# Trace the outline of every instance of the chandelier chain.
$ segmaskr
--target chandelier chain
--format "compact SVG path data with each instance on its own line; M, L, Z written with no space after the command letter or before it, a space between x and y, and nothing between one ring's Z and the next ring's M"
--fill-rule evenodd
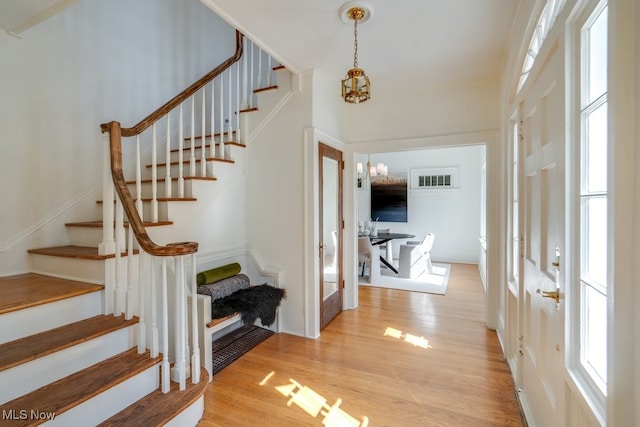
M354 68L358 68L358 37L357 39L358 33L357 29L358 19L354 19Z

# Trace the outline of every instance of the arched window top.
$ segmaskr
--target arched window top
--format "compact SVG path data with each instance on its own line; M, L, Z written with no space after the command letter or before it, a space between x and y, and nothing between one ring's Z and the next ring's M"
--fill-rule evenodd
M532 35L527 52L524 59L521 73L518 85L518 92L522 88L527 78L542 45L561 8L564 3L564 0L548 0L543 9Z

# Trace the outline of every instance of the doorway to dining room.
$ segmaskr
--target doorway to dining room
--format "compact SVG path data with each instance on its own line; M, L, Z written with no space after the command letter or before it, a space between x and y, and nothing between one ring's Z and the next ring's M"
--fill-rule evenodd
M381 152L356 155L356 162L364 166L358 169L356 196L356 224L373 222L377 230L382 229L397 233L414 234L415 238L409 240L421 240L430 232L436 236L431 253L432 260L450 263L478 264L484 282L486 267L486 158L486 145L480 144L456 147L415 149L395 152ZM407 177L406 217L398 221L383 221L374 217L376 210L372 208L372 199L375 195L371 189L371 182L380 178L368 173L367 163L375 169L381 164L386 168L387 176ZM406 241L395 239L390 244L391 261L397 267L399 248Z

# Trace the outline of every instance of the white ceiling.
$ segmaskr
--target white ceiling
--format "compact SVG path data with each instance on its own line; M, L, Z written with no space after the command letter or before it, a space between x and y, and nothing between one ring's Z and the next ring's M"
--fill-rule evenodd
M80 0L0 0L0 29L10 32L15 35L18 35L29 28L79 1Z
M386 91L399 88L436 88L463 81L496 78L502 63L502 57L517 9L523 0L370 0L365 2L372 10L372 18L359 26L359 66L365 70L372 83L372 91ZM339 10L347 1L341 0L201 0L230 23L257 42L291 70L298 72L314 69L340 80L353 64L353 26L341 20ZM0 0L0 28L18 34L79 0Z
M372 18L358 27L359 52L358 63L371 79L372 90L387 91L402 85L406 87L435 88L463 81L495 78L498 74L503 60L502 56L521 0L369 0L364 2L373 8ZM342 22L339 11L348 0L201 0L230 23L252 38L293 71L318 70L340 79L353 64L353 25Z

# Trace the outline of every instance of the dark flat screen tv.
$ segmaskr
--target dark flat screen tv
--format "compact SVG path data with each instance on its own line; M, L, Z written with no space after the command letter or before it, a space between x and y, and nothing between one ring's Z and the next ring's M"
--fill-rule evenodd
M371 218L373 221L390 222L408 222L407 189L407 180L406 176L384 176L371 180Z

